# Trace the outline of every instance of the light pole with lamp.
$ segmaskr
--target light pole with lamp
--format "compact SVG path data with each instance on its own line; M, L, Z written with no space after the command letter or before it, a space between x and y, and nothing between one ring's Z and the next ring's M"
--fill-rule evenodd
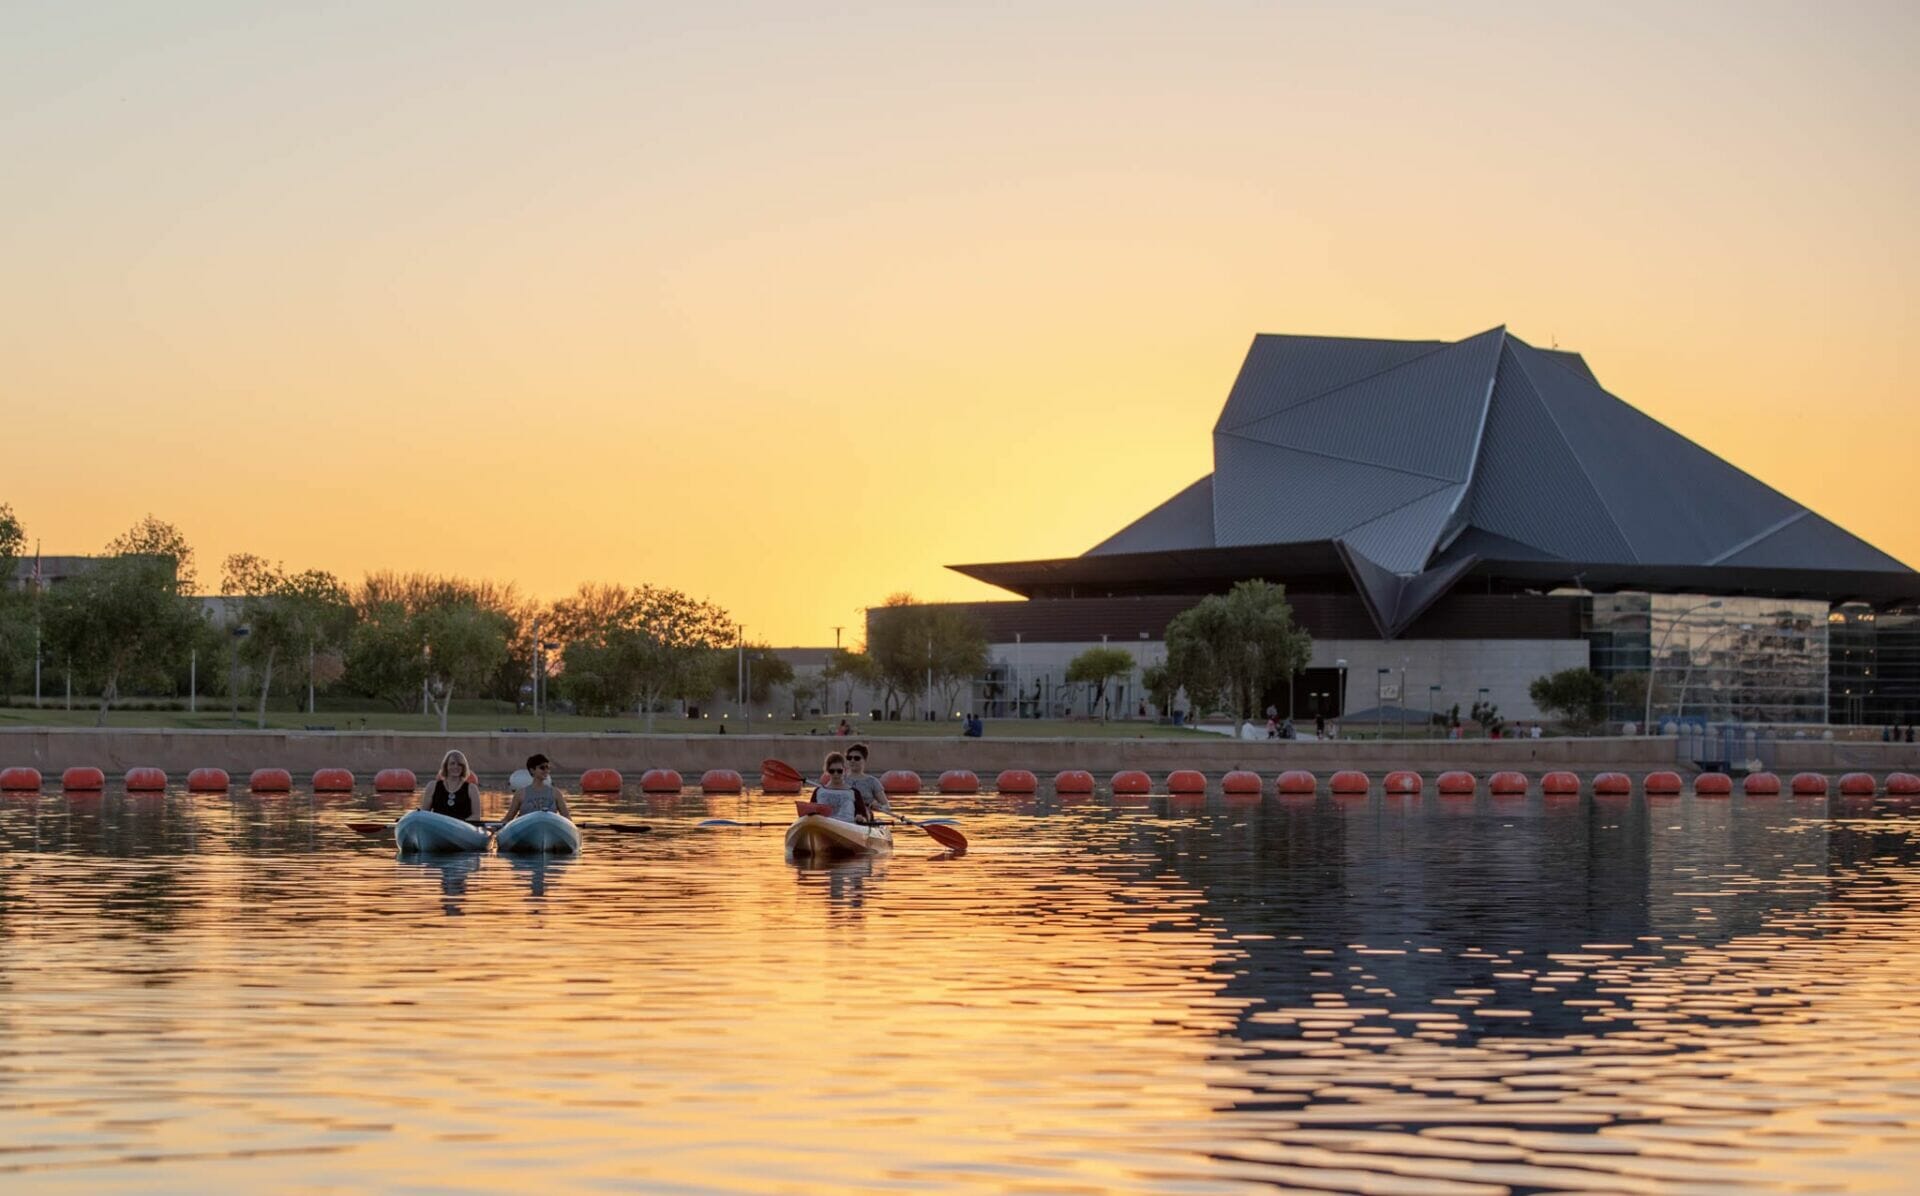
M1642 734L1651 734L1651 713L1654 691L1654 684L1659 658L1674 630L1686 619L1700 610L1721 608L1723 600L1715 599L1691 607L1681 613L1672 620L1650 658L1646 681L1646 700L1642 728Z
M1344 706L1348 661L1344 658L1338 658L1335 663L1338 674L1336 689L1336 719L1342 719L1344 715Z
M1684 716L1684 701L1694 663L1694 650L1690 650L1688 663L1683 675L1683 680L1678 695L1676 706L1676 722ZM1698 651L1702 653L1719 636L1734 629L1734 625L1724 625L1711 633L1701 644ZM1753 624L1738 624L1738 629L1744 633L1749 632L1753 629Z

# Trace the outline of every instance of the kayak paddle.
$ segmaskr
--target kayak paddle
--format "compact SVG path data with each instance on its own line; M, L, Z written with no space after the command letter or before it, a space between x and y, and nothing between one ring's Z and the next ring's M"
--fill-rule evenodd
M885 812L890 814L902 824L921 830L943 846L955 851L965 851L969 844L964 834L948 825L916 822L889 810ZM790 765L781 760L769 758L762 761L762 776L791 783L797 782L805 783L805 777Z

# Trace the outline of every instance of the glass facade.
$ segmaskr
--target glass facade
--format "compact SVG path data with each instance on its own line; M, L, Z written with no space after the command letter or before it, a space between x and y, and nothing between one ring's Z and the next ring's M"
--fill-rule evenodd
M1833 723L1907 726L1920 721L1920 608L1911 607L1880 611L1856 604L1837 607L1828 617L1830 648L1830 699Z
M1647 688L1651 687L1654 722L1680 717L1752 724L1823 723L1829 718L1829 607L1824 601L1748 597L1621 593L1590 595L1587 626L1593 669L1610 682L1634 674L1639 684L1618 686L1609 717L1618 722L1640 722L1645 716Z

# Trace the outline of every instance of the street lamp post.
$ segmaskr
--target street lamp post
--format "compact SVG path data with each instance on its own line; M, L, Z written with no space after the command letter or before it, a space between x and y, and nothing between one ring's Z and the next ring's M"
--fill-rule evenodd
M1338 674L1336 690L1336 706L1335 715L1336 719L1344 718L1345 693L1348 662L1345 658L1338 658L1335 663Z
M1715 599L1689 608L1672 620L1650 658L1646 679L1646 700L1642 726L1642 734L1651 733L1651 712L1654 690L1654 682L1659 658L1674 630L1691 615L1701 610L1721 608L1723 600Z

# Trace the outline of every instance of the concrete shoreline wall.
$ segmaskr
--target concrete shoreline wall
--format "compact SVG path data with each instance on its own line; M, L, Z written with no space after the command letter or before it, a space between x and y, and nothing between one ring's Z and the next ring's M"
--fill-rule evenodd
M52 781L68 766L99 766L113 779L130 766L157 766L178 777L202 765L226 769L240 782L255 767L286 767L299 783L320 767L346 767L368 782L379 768L404 767L428 775L448 748L460 748L489 782L496 782L536 751L550 755L563 776L595 767L614 767L634 782L647 767L675 768L692 784L706 768L732 768L753 783L765 757L780 758L807 772L848 740L819 736L564 734L393 732L320 732L151 729L25 728L0 730L0 766L35 766ZM1063 768L1087 769L1100 780L1125 767L1160 773L1183 767L1215 773L1243 767L1268 774L1295 767L1323 774L1348 767L1376 774L1404 768L1428 773L1457 767L1480 774L1508 768L1533 774L1549 770L1642 772L1667 767L1689 772L1672 739L1654 737L1428 741L1240 741L1196 734L1193 739L992 739L877 737L870 739L877 769L914 768L930 782L944 769L972 769L988 784L1001 769L1025 768L1045 780ZM1920 771L1920 745L1808 740L1780 740L1774 754L1775 771Z

